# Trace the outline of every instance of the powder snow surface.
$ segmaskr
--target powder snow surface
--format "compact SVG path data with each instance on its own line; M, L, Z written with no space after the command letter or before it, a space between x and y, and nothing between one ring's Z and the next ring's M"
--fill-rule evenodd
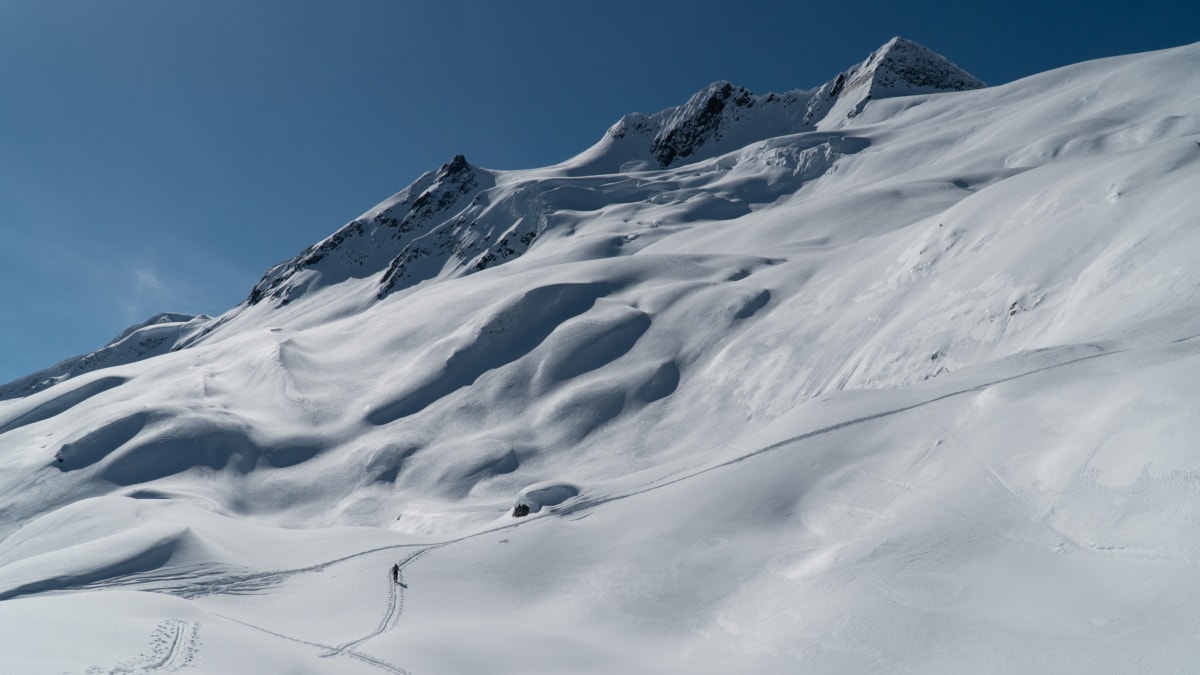
M246 303L215 319L175 317L118 339L112 368L65 363L0 402L0 673L1120 673L1200 671L1200 453L1200 389L1200 45L1090 62L991 88L884 97L897 80L864 84L874 95L828 109L818 123L781 136L735 119L715 147L656 168L645 148L606 140L577 158L538 171L491 172L458 157L266 276ZM864 73L887 59L883 50L849 72Z

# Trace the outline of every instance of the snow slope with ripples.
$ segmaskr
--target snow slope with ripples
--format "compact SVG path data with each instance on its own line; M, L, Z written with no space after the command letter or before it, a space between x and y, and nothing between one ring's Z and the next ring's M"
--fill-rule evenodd
M1200 377L1200 275L1190 256L1200 243L1200 45L1075 65L998 87L915 93L890 79L854 87L873 94L792 129L755 128L755 115L722 117L722 138L659 166L610 140L556 167L508 172L480 168L460 156L266 275L241 306L170 329L173 349L134 354L107 368L64 370L53 385L0 401L0 673L285 672L304 673L751 672L1186 672L1200 665L1192 598L1200 593L1200 461L1194 384ZM874 73L896 40L848 73Z

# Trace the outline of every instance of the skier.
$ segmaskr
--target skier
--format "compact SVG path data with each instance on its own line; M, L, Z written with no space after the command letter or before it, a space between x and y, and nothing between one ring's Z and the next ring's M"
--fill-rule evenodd
M397 563L392 566L391 572L394 584L399 584L398 578L400 569L398 563Z

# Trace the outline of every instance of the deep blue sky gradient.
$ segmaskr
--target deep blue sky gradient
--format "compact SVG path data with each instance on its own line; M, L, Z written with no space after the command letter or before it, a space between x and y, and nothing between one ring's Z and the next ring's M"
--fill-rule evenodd
M588 147L622 114L674 106L711 81L727 79L759 92L815 87L857 62L895 34L921 42L993 85L1092 58L1172 47L1200 40L1200 2L794 2L486 0L422 3L393 0L0 0L0 383L99 347L128 325L160 311L219 314L242 300L266 267L295 254L459 152L481 166L504 169L554 164Z

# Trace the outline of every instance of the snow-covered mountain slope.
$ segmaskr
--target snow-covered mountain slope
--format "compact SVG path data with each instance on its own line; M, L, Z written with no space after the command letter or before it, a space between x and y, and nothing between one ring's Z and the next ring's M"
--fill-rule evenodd
M578 206L588 210L611 199L639 202L653 192L635 189L611 190L608 173L653 167L660 168L723 155L757 141L836 125L858 113L869 100L909 94L981 88L984 84L919 44L897 37L858 64L816 90L757 96L728 82L717 82L694 94L686 104L648 116L633 112L616 123L594 147L558 166L538 173L544 177L556 174L566 179L559 184L521 180L520 174L503 174L473 166L461 154L292 259L269 269L249 295L247 306L285 304L310 291L352 279L372 278L378 283L377 298L440 274L466 274L503 263L524 253L536 238L550 226L545 214ZM810 173L818 176L827 166L816 166Z
M609 135L585 154L544 170L485 170L457 157L291 261L270 270L245 302L158 354L70 377L0 407L0 664L14 672L590 672L1188 672L1200 665L1190 598L1200 593L1200 488L1194 382L1200 377L1200 273L1189 257L1200 243L1200 45L1090 62L989 89L910 42L896 40L793 107L804 112L777 126L766 97L744 106L732 84L714 132L657 164L655 149ZM691 107L660 112L648 143Z
M91 353L66 359L51 367L26 376L0 386L0 401L31 395L72 377L104 368L122 365L168 352L178 345L184 343L194 334L200 332L211 318L203 315L195 316L172 313L160 313L141 323L128 328L104 347Z

